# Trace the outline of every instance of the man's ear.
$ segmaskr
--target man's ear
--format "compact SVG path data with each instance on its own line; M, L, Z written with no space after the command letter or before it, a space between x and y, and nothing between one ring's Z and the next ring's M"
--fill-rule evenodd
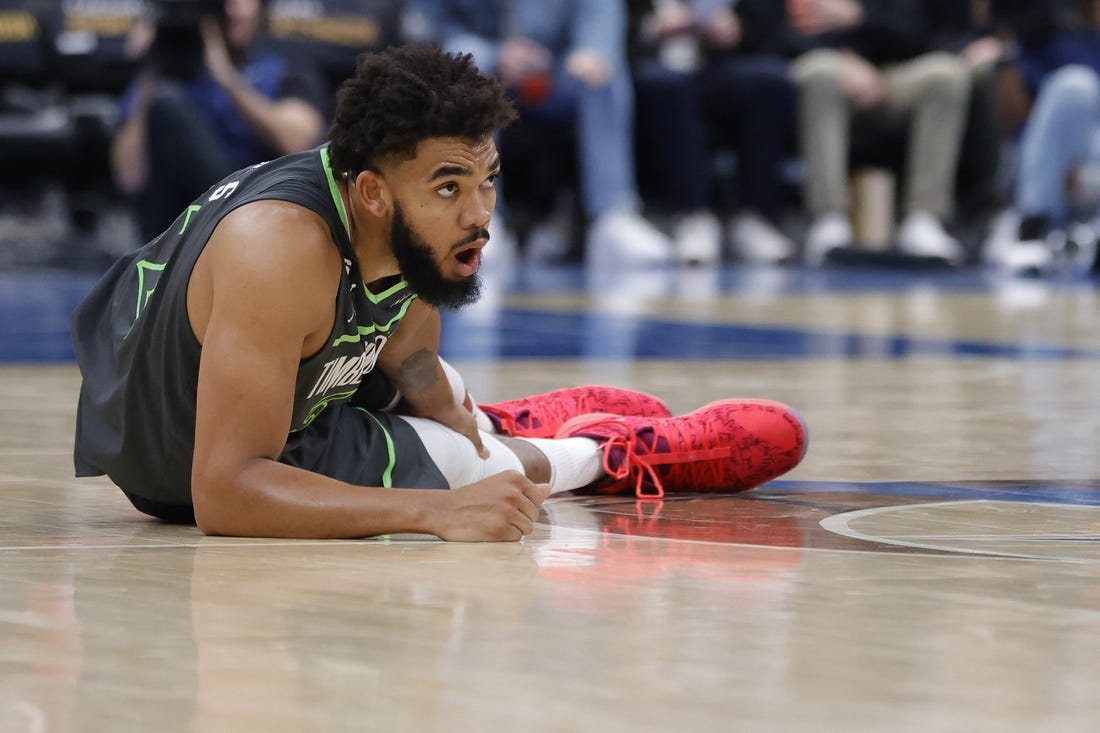
M354 189L364 207L371 213L380 217L384 216L390 207L391 194L384 179L379 173L369 170L362 170L356 177L353 182Z

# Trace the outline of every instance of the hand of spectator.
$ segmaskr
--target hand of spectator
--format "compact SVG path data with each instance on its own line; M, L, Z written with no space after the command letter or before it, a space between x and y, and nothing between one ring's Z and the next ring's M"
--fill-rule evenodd
M214 80L223 87L229 87L238 77L237 71L234 65L223 34L215 18L206 15L200 22L200 29L203 40L205 65Z
M578 49L570 54L566 60L565 67L567 73L591 87L599 87L608 83L612 74L611 64L598 52L592 49Z
M536 484L516 471L507 471L466 486L439 493L437 498L443 504L431 519L430 532L444 540L455 541L515 541L532 532L539 513L539 508L550 492L549 484Z
M990 36L984 36L968 44L960 53L962 60L971 68L975 68L996 62L1004 56L1005 46L1003 40Z
M507 86L517 86L526 77L547 72L551 68L552 55L545 47L533 40L519 36L514 36L505 40L500 47L497 65L497 71L502 82Z
M656 8L649 18L649 26L657 39L663 39L691 32L695 21L693 11L687 5L676 2L672 3L656 3Z
M884 99L886 89L883 76L877 67L853 52L846 52L843 56L843 64L842 83L846 96L859 108L866 108L874 106Z
M739 16L728 6L722 6L698 22L699 33L706 42L713 47L720 49L731 49L741 42L743 35L743 27Z
M149 51L155 38L156 32L155 26L149 20L143 19L136 22L125 38L123 49L124 58L132 61L144 58Z
M814 36L855 27L863 20L863 8L858 0L788 0L787 6L788 20L793 28L804 35Z

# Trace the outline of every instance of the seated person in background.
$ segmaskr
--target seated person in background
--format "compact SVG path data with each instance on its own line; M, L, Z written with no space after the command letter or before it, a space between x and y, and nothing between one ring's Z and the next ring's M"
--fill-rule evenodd
M966 128L961 145L957 176L956 221L964 226L983 225L1004 203L1003 183L1000 179L1003 150L1010 134L1006 116L999 106L1001 89L1010 75L1011 64L1007 63L1014 35L1014 26L1003 13L994 9L994 0L925 0L933 31L935 47L957 54L970 71L971 86Z
M634 109L633 89L625 53L626 19L624 0L579 1L573 0L410 0L407 7L423 24L425 34L448 51L472 53L479 68L498 77L514 97L520 113L519 125L549 123L575 126L581 203L588 222L586 256L605 256L618 263L665 263L672 255L671 242L640 214L641 201L636 188L633 139Z
M731 145L737 156L739 212L731 224L730 239L741 260L771 264L790 258L795 245L779 230L781 168L794 125L795 93L784 58L765 52L770 26L754 6L770 5L770 0L630 0L634 47L632 56L638 105L639 156L652 164L654 185L675 214L674 237L680 259L688 263L714 263L721 258L722 228L713 210L713 152L715 145Z
M789 0L787 5L793 43L805 50L793 63L793 74L800 87L800 136L806 170L805 199L812 222L807 235L805 257L810 264L821 264L831 250L851 244L854 235L848 217L848 155L853 135L908 124L905 179L902 188L903 217L895 237L899 251L913 255L941 257L955 264L963 261L964 252L959 242L945 231L943 221L953 212L957 163L966 120L970 78L968 69L956 54L934 51L927 16L921 0Z
M136 197L143 240L158 235L201 192L233 170L274 157L309 148L318 142L323 132L324 84L309 69L260 48L264 0L226 0L214 10L199 0L159 0L155 29L143 23L133 41L147 62L121 100L123 121L112 142L110 156L112 171L119 189Z
M1100 208L1100 115L1100 1L1080 0L1077 14L1067 21L1049 14L1045 32L1021 37L1016 66L1020 76L1021 93L1032 105L1018 146L1012 207L995 225L984 250L985 261L1019 274L1044 274L1056 264L1058 253L1072 253L1075 248L1084 248L1083 259L1093 255ZM1036 19L1031 24L1034 28L1044 25Z

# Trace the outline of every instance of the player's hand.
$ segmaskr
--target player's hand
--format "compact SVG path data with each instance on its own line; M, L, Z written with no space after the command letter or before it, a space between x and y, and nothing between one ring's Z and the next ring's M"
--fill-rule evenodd
M853 52L845 52L843 56L842 86L848 98L859 108L865 109L875 106L884 100L886 96L886 87L885 78L878 68Z
M539 508L550 492L550 484L536 484L518 472L508 471L490 477L476 483L441 493L441 504L437 517L433 518L431 533L447 541L517 541L532 532L539 513Z
M815 36L827 33L849 29L859 25L863 19L863 6L856 0L789 0L787 5L788 19L792 27L800 33L807 36Z
M699 23L699 31L703 38L712 46L718 49L729 49L738 45L743 37L743 28L740 18L731 8L723 6L717 9Z
M487 459L490 455L488 450L484 445L474 416L469 409L458 403L452 402L448 405L437 409L430 414L420 414L419 416L433 420L465 436L474 446L480 458Z

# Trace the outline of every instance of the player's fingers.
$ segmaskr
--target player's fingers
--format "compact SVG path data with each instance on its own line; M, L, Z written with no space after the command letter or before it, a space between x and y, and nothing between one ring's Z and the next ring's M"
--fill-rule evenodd
M484 460L490 458L490 452L481 439L480 434L481 433L475 432L470 438L474 446L479 457Z
M527 482L522 488L524 494L536 507L540 506L551 493L551 485L548 483L539 483Z
M534 530L534 520L522 513L521 513L513 519L512 523L513 527L519 531L522 536L527 536Z

